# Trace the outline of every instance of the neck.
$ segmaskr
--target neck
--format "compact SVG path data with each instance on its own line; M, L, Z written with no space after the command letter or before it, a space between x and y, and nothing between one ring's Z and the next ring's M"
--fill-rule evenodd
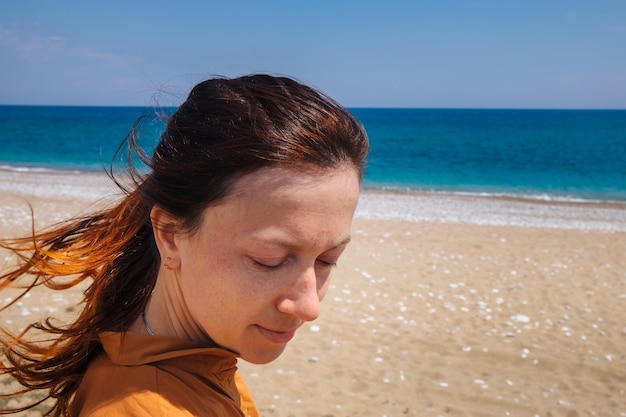
M205 333L197 324L193 319L187 308L177 280L174 275L176 271L161 270L157 279L156 285L154 290L144 312L145 321L148 325L143 324L144 319L140 317L141 324L144 328L143 333L166 336L195 341L202 343L213 343Z

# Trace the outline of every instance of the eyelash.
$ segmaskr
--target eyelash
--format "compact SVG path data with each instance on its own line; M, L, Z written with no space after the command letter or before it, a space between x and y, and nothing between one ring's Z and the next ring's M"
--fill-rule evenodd
M275 270L279 268L283 265L283 262L280 263L276 265L267 265L254 259L252 259L253 262L257 267L268 270ZM316 262L321 263L324 267L328 267L332 268L337 266L337 262L328 262L317 258Z
M319 262L323 264L324 266L329 267L333 267L337 266L337 262L329 262L319 259L317 259L316 262Z
M275 270L282 266L283 263L281 262L280 264L276 265L267 265L260 262L256 260L252 259L254 265L262 269L269 270Z

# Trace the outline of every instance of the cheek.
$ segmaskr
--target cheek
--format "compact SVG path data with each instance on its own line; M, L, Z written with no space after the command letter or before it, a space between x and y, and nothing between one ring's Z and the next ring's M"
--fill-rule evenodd
M232 280L231 273L232 267L229 260L224 251L217 247L205 244L186 248L181 253L181 261L180 278L182 290L187 300L193 301L194 305L189 307L198 307L203 308L212 305L219 304L228 291L228 284L232 285Z
M327 277L327 278L322 281L318 287L318 293L320 301L322 301L325 297L328 291L329 286L331 281L332 273Z
M244 263L241 258L219 248L215 248L204 256L200 255L189 261L189 267L185 274L186 286L185 292L197 304L195 308L217 311L241 310L259 303L259 300L267 299L269 291L267 287L271 280L263 280L250 270Z
M289 271L271 272L259 271L250 265L248 260L237 251L216 241L203 240L192 247L187 247L185 253L181 254L181 280L182 290L191 310L195 311L195 315L207 320L209 316L222 315L231 315L235 313L242 318L247 315L256 313L269 307L284 289L282 287L291 275ZM320 288L321 292L326 293L328 279Z

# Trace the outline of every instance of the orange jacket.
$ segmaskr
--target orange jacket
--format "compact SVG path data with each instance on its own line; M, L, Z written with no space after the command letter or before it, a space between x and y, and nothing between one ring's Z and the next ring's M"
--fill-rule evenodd
M229 417L233 416L258 417L258 412L243 380L236 371L237 358L233 353L221 348L204 346L194 342L162 336L151 336L134 333L123 333L105 332L99 336L105 351L90 364L70 407L69 417L157 417L202 416Z

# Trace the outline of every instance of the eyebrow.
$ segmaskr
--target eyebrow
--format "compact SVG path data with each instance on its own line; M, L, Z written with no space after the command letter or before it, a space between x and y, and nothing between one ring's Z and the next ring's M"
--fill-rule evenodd
M258 239L266 243L273 244L287 248L291 250L299 249L301 245L295 244L292 241L279 237L277 238L270 238L266 240L262 238ZM339 243L332 247L326 250L330 250L345 246L351 241L351 236L347 236L347 237L340 241Z
M336 245L332 248L330 249L332 249L343 246L347 245L351 240L351 236L347 236L346 238L341 241Z

